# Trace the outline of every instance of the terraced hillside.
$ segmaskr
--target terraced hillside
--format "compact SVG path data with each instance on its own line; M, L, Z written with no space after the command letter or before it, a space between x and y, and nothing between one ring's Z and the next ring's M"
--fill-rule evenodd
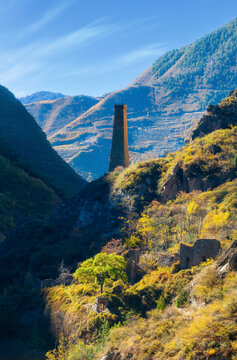
M47 135L48 137L52 136L86 111L100 101L95 98L81 95L82 96L66 97L62 97L57 99L51 100L44 100L33 103L31 103L26 106L28 110L33 116L37 121L40 126Z

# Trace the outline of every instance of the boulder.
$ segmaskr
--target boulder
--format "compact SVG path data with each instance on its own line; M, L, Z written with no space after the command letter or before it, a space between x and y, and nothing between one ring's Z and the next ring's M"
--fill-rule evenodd
M219 253L221 248L220 242L218 240L214 239L199 239L192 246L181 243L180 246L180 270L190 268L193 266L199 265L200 263L205 261L210 258L215 259Z

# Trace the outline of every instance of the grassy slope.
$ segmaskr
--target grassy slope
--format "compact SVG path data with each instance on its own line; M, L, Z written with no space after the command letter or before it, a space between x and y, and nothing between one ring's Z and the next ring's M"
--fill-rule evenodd
M209 266L198 274L194 279L198 283L189 290L190 296L195 296L195 300L201 302L206 300L205 306L187 305L179 309L175 306L169 306L162 312L158 310L154 310L148 314L147 319L134 319L127 325L112 330L109 336L109 342L106 349L114 349L120 352L124 360L128 354L132 354L134 359L138 360L163 359L198 359L202 360L207 359L236 359L237 342L236 341L236 316L237 302L236 298L237 284L236 272L229 273L225 279L221 280L214 268ZM205 299L205 293L209 293L210 299Z
M226 278L221 278L213 265L208 262L188 270L183 270L176 273L175 268L158 267L156 261L158 253L171 254L177 250L181 239L176 236L181 234L178 226L182 225L184 231L182 239L189 243L194 240L190 234L197 236L195 227L187 235L187 206L195 199L200 206L199 213L195 213L191 223L193 227L203 217L201 232L206 236L219 238L224 248L231 244L231 239L236 238L237 202L237 180L218 187L214 190L197 194L182 194L174 202L166 204L165 217L172 220L172 227L174 231L166 248L164 248L162 234L157 232L158 226L151 230L150 222L146 222L146 233L142 232L144 240L148 241L148 248L143 241L136 245L145 251L140 258L140 266L146 274L139 282L134 285L118 282L107 282L103 296L108 297L111 313L97 314L87 308L88 304L93 304L95 296L100 294L98 285L80 284L74 284L70 286L59 286L47 290L47 297L48 309L52 314L52 325L56 335L60 338L62 329L73 338L88 340L97 360L101 358L101 349L104 353L112 350L121 354L123 360L131 353L136 360L149 359L205 359L212 355L220 356L217 359L235 359L236 345L236 316L237 302L236 298L237 284L236 272L230 272ZM146 210L150 220L156 220L164 216L164 208L160 209L161 205L153 202ZM103 334L104 324L113 329L107 331L105 345L101 338ZM222 221L209 220L214 211L219 214ZM77 353L73 345L67 350L69 354ZM186 219L186 229L181 219ZM127 247L131 246L131 242L127 241ZM55 359L61 359L58 354Z

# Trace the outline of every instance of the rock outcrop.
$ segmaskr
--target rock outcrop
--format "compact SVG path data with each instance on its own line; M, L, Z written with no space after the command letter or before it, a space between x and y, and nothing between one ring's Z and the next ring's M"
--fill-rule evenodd
M207 114L202 117L197 126L193 131L191 135L191 139L193 140L198 137L202 137L207 134L218 129L224 129L228 128L232 125L237 125L237 89L230 93L229 97L225 99L218 105L210 105L207 109Z
M180 246L180 270L190 268L193 266L199 265L200 263L205 261L210 258L215 259L219 253L221 248L220 242L218 240L214 239L198 239L193 246L191 246L181 243Z
M199 164L193 164L185 168L179 163L176 163L173 170L167 178L162 187L161 192L161 201L164 202L176 198L177 194L182 191L183 192L189 193L196 190L207 191L208 189L212 189L227 181L231 174L227 173L223 173L213 174L213 176L206 176L201 170Z
M223 274L229 271L233 270L237 271L237 240L235 240L231 245L224 253L219 260L217 264L217 266L220 272Z

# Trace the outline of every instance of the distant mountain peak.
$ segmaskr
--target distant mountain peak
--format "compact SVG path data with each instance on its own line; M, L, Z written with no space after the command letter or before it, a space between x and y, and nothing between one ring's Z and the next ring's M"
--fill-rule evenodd
M67 96L59 92L55 93L56 92L46 91L39 91L27 96L19 98L20 101L24 104L29 104L35 102L43 101L48 100L54 100L59 98L63 98Z

